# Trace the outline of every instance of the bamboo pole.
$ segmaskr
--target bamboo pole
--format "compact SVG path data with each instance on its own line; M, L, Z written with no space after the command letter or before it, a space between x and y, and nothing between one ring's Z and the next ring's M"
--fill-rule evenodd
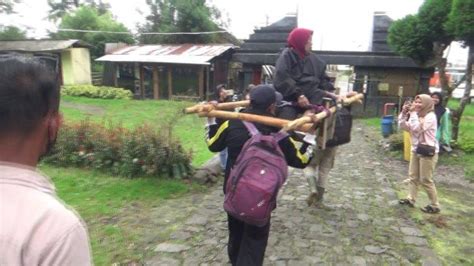
M287 120L273 117L258 115L245 113L224 111L217 110L213 110L208 112L202 112L198 113L199 116L204 117L216 117L228 120L231 119L237 119L250 122L254 122L264 124L270 126L284 128L289 122L293 122L291 120ZM303 124L294 129L306 132L311 129L313 124Z
M232 110L238 107L245 107L249 106L250 102L249 100L242 100L244 101L231 102L219 103L215 106L206 102L207 103L202 103L183 109L183 113L188 114L195 113L204 112L216 109L221 110ZM357 95L345 98L344 97L342 101L343 105L349 105L357 101L362 101L363 97L363 94L357 94Z
M319 122L328 116L327 112L323 112L310 116L306 116L293 120L288 120L271 117L252 114L229 111L215 110L213 105L207 104L201 104L189 108L189 112L193 113L197 112L200 117L216 117L228 120L231 119L239 119L245 121L258 123L281 128L286 131L297 130L307 132L312 129L313 125L314 124ZM363 94L358 94L356 95L342 100L342 105L348 105L359 102L363 99ZM329 108L330 113L334 114L337 109L334 105L333 107ZM244 103L249 101L240 101ZM187 108L183 111L186 113Z
M222 103L218 103L215 107L211 104L207 103L194 105L194 106L183 109L184 114L198 113L203 112L210 111L214 109L223 110L232 110L238 107L247 107L250 103L250 101L246 100L243 101L229 102Z

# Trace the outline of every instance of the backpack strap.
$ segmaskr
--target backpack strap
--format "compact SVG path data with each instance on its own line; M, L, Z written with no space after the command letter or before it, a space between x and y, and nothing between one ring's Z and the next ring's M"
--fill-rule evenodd
M283 139L289 136L288 132L281 130L277 132L272 134L274 138L275 138L277 142L279 142Z
M242 121L245 126L252 136L254 136L260 133L258 129L257 129L253 123L245 121Z
M244 125L245 125L247 129L251 134L253 136L260 133L253 123L245 121L242 121ZM280 131L276 133L272 133L272 135L276 140L278 142L287 137L289 134L285 131L280 130Z

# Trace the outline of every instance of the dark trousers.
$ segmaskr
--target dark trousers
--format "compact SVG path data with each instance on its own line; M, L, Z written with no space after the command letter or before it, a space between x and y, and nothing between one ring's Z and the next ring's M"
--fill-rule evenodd
M228 215L228 227L229 231L228 252L229 258L233 266L259 266L263 264L264 257L269 235L270 223L262 227L259 227L247 224L232 217L233 216Z

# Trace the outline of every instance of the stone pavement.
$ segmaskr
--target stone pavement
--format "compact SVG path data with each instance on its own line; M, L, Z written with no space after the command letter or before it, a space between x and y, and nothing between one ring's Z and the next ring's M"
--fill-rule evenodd
M395 192L392 188L389 177L402 175L407 171L406 167L395 170L384 165L389 161L377 149L377 141L371 137L357 120L352 131L352 142L339 148L334 169L330 174L325 203L333 210L321 210L314 207L307 207L305 200L308 193L307 183L299 169L293 169L287 183L280 193L277 208L273 214L269 241L265 258L264 265L408 265L412 264L425 265L440 265L439 260L430 248L423 234L409 218L405 210L399 206ZM157 243L154 249L154 255L145 263L149 265L228 265L226 250L227 236L226 216L222 207L223 200L222 185L218 183L203 197L193 199L191 208L183 208L185 218L173 225L174 229L169 238Z

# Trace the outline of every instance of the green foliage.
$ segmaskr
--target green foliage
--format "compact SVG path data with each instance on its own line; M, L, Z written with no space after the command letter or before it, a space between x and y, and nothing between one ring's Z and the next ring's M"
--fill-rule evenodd
M130 32L123 24L116 21L108 11L101 15L96 8L88 6L81 6L72 13L64 15L58 29L67 29L90 30L114 32ZM130 44L134 42L133 38L131 33L120 34L108 33L73 32L64 31L60 31L57 33L52 35L53 38L66 39L77 39L82 40L92 45L91 52L92 58L94 59L103 55L105 47L105 43L111 43L122 42Z
M80 124L65 125L61 128L56 144L51 154L44 159L46 163L62 166L72 166L99 169L113 174L132 178L139 176L151 176L155 177L166 176L181 178L188 175L190 171L190 155L185 153L181 145L177 142L158 132L167 132L168 129L155 130L145 125L132 130L128 130L118 126L105 127L97 123L92 123L84 119Z
M409 15L401 19L394 22L389 29L388 42L391 48L396 52L400 54L411 58L420 65L431 65L430 61L434 59L439 60L436 56L442 56L442 52L452 40L452 34L445 30L444 26L451 8L451 4L452 0L425 0L419 11L416 15Z
M439 42L447 44L451 42L453 38L450 32L445 30L444 25L448 18L451 8L452 0L425 0L425 1L420 8L417 16L419 20L419 25L418 27L420 31L419 34L423 36L423 38L430 40L432 42Z
M57 21L63 17L68 13L73 11L81 5L89 6L97 10L100 15L107 13L111 7L109 3L105 3L101 0L95 1L97 0L86 0L82 1L78 0L48 0L48 4L50 8L48 18L53 21Z
M22 30L17 27L13 26L4 26L6 27L0 26L0 40L7 40L11 41L16 40L23 40L27 38L26 36L26 32Z
M103 121L110 121L116 124L120 124L124 127L131 130L145 124L151 125L154 129L159 130L166 125L173 125L172 134L175 139L179 140L187 152L193 153L193 166L199 166L211 158L212 154L208 149L204 141L202 140L204 119L194 115L183 115L182 109L193 105L196 103L181 101L178 102L162 100L158 101L154 100L125 100L121 99L109 100L82 97L62 96L61 111L64 115L65 122L79 122L87 117L93 121L99 123L103 123Z
M453 0L453 5L450 13L449 14L449 18L445 25L447 30L451 32L455 37L455 39L462 41L467 45L470 46L474 45L474 1L470 0Z
M380 128L381 124L381 119L377 117L373 118L365 118L361 119L365 124L371 127L376 128Z
M473 137L466 135L461 135L461 140L459 143L459 147L463 150L468 153L474 153L474 137Z
M147 23L138 30L143 33L150 32L190 32L213 31L218 30L218 22L216 22L220 17L220 13L214 6L208 6L204 0L196 0L192 1L186 0L146 0L151 13L147 18ZM196 35L143 35L139 38L141 43L211 43L216 41L216 35L211 35L207 34L203 35L198 34Z
M1 1L0 2L0 14L4 13L9 14L15 13L14 8L14 6L15 4L20 2L20 0L3 0Z
M388 141L390 144L390 149L396 151L403 151L404 147L404 139L403 132L399 132L394 134L393 134L388 137Z
M69 85L71 86L66 86L62 88L61 93L62 95L73 96L78 96L91 98L112 99L132 99L133 93L129 90L119 88L102 86L84 85Z
M401 55L409 57L419 64L422 65L433 57L433 53L432 52L433 46L432 42L423 35L420 30L420 25L418 17L413 15L409 15L401 19L393 22L389 29L389 33L387 41L391 48Z

